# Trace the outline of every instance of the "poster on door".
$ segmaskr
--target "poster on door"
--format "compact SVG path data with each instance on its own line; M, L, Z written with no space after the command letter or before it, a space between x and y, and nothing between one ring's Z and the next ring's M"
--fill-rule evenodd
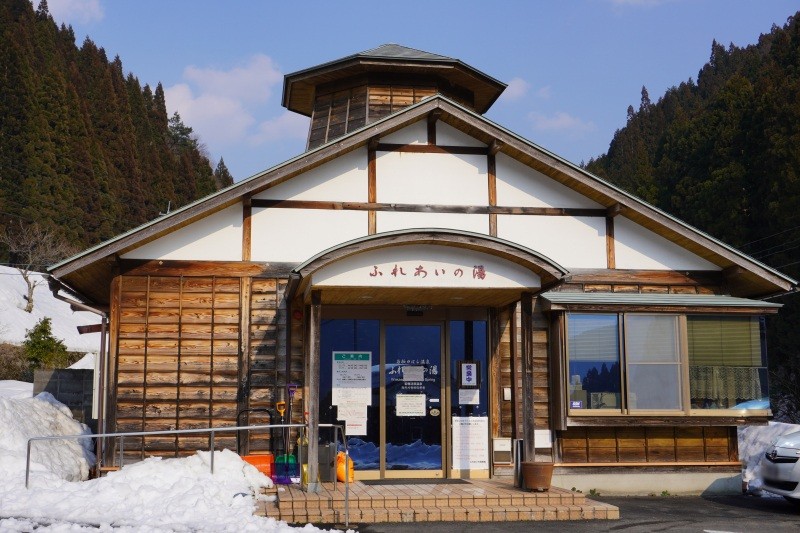
M460 470L489 470L489 448L488 417L452 417L452 468Z
M333 352L332 365L332 405L340 405L369 406L372 402L372 371L371 352Z

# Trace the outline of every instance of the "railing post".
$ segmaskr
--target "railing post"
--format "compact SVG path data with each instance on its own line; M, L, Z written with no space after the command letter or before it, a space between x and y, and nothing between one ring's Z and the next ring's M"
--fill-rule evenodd
M215 433L212 429L210 436L210 444L211 448L210 453L210 461L211 473L213 476L214 472L214 457L215 437Z
M26 489L28 489L29 483L30 462L31 452L32 441L29 439L27 443L26 469L25 484Z
M124 436L120 436L119 449L120 449L119 456L119 466L120 470L123 466L124 456Z

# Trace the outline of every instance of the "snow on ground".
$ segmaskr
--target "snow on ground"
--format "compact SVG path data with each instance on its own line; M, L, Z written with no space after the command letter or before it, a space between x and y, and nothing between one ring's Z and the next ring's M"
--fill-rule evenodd
M90 450L90 439L83 439L84 447L74 441L38 442L33 445L30 488L25 490L25 463L27 439L34 436L88 434L87 427L73 420L68 409L44 392L34 398L18 399L0 398L0 477L0 531L115 531L128 532L245 531L278 532L298 531L313 532L320 530L312 526L294 528L270 518L254 516L256 497L262 487L270 486L272 481L229 450L215 452L215 473L210 474L210 452L197 452L194 456L178 459L150 458L98 479L83 481L94 458Z
M100 316L86 311L73 312L69 304L53 297L46 280L41 274L32 274L33 278L41 282L34 290L34 307L31 314L24 311L26 302L24 297L27 293L26 284L17 270L9 267L0 266L0 308L4 314L0 323L0 341L19 345L24 341L26 330L32 329L41 318L48 317L52 319L52 330L55 337L62 340L70 351L98 352L101 334L97 333L80 335L77 331L77 326L96 324L100 323Z
M0 398L30 398L33 394L33 383L11 380L0 380Z

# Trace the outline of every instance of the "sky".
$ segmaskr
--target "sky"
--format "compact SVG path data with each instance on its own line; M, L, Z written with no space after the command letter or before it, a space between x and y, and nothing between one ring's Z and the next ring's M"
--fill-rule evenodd
M627 106L638 108L643 85L654 103L669 88L696 76L710 56L712 41L739 46L753 44L775 24L781 27L800 7L798 0L484 0L381 2L314 0L293 1L197 0L47 0L55 21L72 25L79 46L87 36L105 50L110 60L118 54L126 71L134 74L142 85L163 83L169 113L178 112L199 138L215 164L221 156L237 182L304 152L309 118L289 112L280 105L284 75L392 42L458 59L510 85L486 115L488 119L577 164L606 152L615 131L625 125Z

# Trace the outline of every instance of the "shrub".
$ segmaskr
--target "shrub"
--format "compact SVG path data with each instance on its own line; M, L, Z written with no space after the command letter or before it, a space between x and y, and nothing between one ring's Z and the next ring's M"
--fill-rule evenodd
M70 357L65 344L60 340L54 337L52 333L51 322L51 318L45 317L40 320L32 329L26 331L25 341L23 343L23 349L31 370L41 369L62 368L68 365Z

